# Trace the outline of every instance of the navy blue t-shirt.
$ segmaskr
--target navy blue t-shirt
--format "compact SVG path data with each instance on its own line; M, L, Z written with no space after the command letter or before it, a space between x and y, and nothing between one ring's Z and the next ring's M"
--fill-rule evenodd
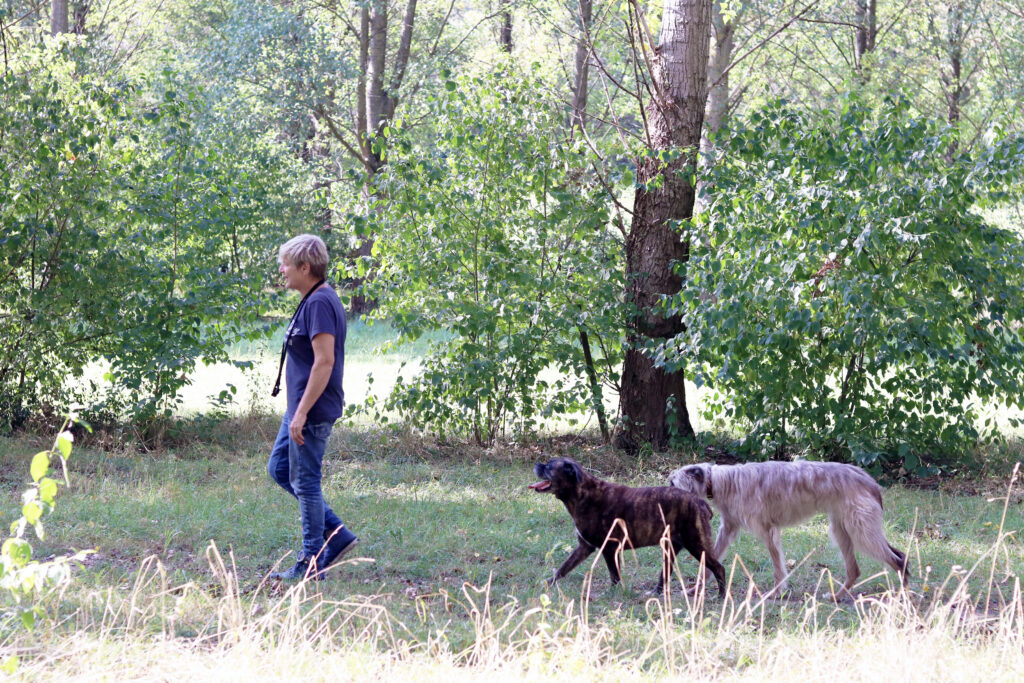
M300 401L308 381L314 360L312 338L318 334L325 333L334 335L335 354L333 371L325 389L308 413L307 423L333 422L343 415L344 395L342 385L344 365L344 347L346 335L346 314L337 294L329 285L313 292L302 306L289 331L290 339L287 351L286 381L288 414L293 415Z

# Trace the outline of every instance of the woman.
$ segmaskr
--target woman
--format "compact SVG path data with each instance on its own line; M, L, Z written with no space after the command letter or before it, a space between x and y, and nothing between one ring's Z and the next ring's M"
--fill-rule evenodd
M354 547L359 541L324 501L321 487L323 455L334 423L342 414L344 402L342 385L346 328L345 311L335 291L325 281L328 258L326 246L318 236L306 234L291 239L280 247L278 261L286 286L301 293L302 297L286 332L282 358L287 357L286 380L287 409L268 462L268 471L272 479L298 500L302 527L302 549L294 566L288 570L272 574L271 578L294 580L306 578L322 579L326 570ZM273 394L278 392L281 372Z

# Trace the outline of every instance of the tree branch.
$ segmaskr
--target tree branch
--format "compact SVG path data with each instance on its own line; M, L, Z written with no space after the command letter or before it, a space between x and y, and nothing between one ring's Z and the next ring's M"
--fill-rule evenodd
M802 17L806 13L815 7L820 0L813 0L799 12L755 46L749 49L725 68L714 83L710 84L709 87L714 87L738 64L755 51L759 49Z
M317 103L314 108L315 112L323 119L332 135L349 153L353 157L361 163L368 171L371 170L366 159L363 154L346 140L343 132L337 126L333 119L326 111L325 107L321 104Z
M391 83L387 93L387 99L382 111L382 118L391 121L398 103L398 96L408 63L410 55L417 0L407 0L398 50L395 57L395 61Z

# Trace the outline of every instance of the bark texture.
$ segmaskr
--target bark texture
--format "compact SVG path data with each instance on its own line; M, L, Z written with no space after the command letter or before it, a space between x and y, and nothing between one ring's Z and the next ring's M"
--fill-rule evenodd
M730 65L735 47L735 37L736 19L728 22L722 15L720 2L714 2L712 18L712 43L710 59L708 65L708 79L709 87L706 111L706 132L712 135L718 132L725 125L730 107L730 84L727 69ZM742 11L742 7L737 15L737 20Z
M633 221L626 242L627 278L626 298L635 311L629 325L620 399L621 421L615 440L619 447L631 451L648 442L658 451L667 448L672 435L693 436L685 399L684 371L667 372L642 352L646 341L670 338L684 329L679 316L664 316L658 307L664 297L678 293L683 280L676 267L688 259L688 243L680 237L678 222L692 217L695 195L694 177L707 97L707 74L712 0L666 0L659 44L654 55L652 98L647 108L650 148L654 153L665 149L682 153L666 165L658 161L655 153L638 162ZM663 182L644 189L661 174Z
M501 4L502 10L500 14L501 21L499 33L499 47L502 51L511 54L513 47L513 41L512 37L513 21L511 5L511 0L501 0Z
M578 12L579 34L577 41L575 57L575 72L573 88L572 115L572 126L581 130L585 127L589 88L589 68L591 48L590 33L590 28L592 21L593 0L579 0Z
M322 109L332 134L357 156L366 171L365 195L369 200L374 176L386 163L374 142L386 124L393 119L400 100L400 95L410 58L417 6L417 0L406 0L398 43L391 62L390 78L388 78L388 41L389 23L388 4L383 0L374 0L370 5L359 8L359 54L360 74L357 84L357 103L355 121L355 145L347 144L350 133L345 131ZM352 296L349 312L354 315L360 315L372 309L376 304L359 294ZM354 256L369 256L372 252L374 237L369 237L362 240L354 252Z
M855 31L854 42L856 68L860 69L863 57L874 50L877 34L877 11L876 0L854 0L855 4L854 8L857 27Z
M68 0L51 0L50 7L51 34L56 35L68 32L68 19L69 13Z
M379 170L381 164L380 155L372 151L372 140L378 133L383 116L386 99L384 88L384 74L387 49L388 16L386 3L382 0L378 0L371 5L369 15L368 58L366 75L367 89L366 97L367 127L364 133L364 151L366 155L364 162L371 173Z
M90 6L88 0L84 0L74 3L72 11L73 21L73 25L71 28L77 35L84 35L86 31L86 22Z
M965 39L964 8L961 2L952 2L947 5L947 63L940 74L946 103L946 118L955 133L958 133L961 116L961 107L969 91L962 77L963 45ZM948 156L951 160L959 151L959 140L955 138L948 152Z
M578 13L579 32L575 57L575 71L572 94L572 110L570 124L572 134L585 132L586 116L589 88L589 65L591 48L590 31L592 20L592 0L579 0ZM609 443L611 438L596 366L592 355L588 333L584 325L579 325L578 330L579 339L591 392L592 403L604 442Z

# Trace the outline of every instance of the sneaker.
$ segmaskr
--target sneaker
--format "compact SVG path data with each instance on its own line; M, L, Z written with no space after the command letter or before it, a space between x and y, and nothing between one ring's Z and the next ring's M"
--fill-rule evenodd
M309 578L313 580L323 580L323 573L316 571L315 564L311 562L311 558L305 557L300 557L292 568L285 571L272 573L268 578L287 581L297 581Z
M358 544L359 540L346 526L342 525L334 529L324 531L324 537L326 542L319 558L319 564L321 568L321 575L334 564L340 560Z

